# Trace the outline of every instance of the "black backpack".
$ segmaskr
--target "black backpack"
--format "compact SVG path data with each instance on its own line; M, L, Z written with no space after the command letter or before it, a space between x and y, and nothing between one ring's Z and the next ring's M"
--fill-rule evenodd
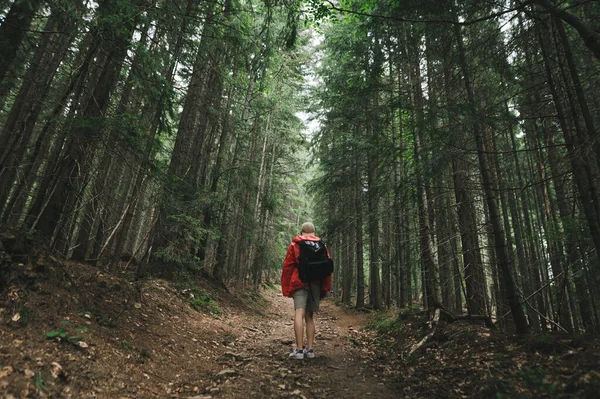
M314 280L323 280L333 272L333 262L328 256L326 245L322 240L316 241L304 240L296 242L298 243L300 249L299 264L299 276L303 282L307 283Z

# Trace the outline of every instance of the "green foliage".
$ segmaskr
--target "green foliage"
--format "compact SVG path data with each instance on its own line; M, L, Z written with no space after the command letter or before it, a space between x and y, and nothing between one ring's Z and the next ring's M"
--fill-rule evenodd
M375 331L379 334L385 336L393 336L395 337L402 333L403 325L401 321L398 317L391 317L389 313L383 312L375 312L369 319L366 325L366 327Z
M389 313L383 312L374 312L369 318L365 327L369 329L374 330L377 334L373 342L378 346L384 348L388 348L398 343L398 339L402 332L404 327L399 317L392 317Z
M501 399L516 397L520 397L519 394L524 388L531 393L534 397L543 396L545 397L549 395L551 397L557 392L558 386L550 381L551 375L541 367L525 367L517 371L515 375L498 380L491 380L488 392L491 394L493 392L496 398Z
M142 348L140 351L140 355L142 359L152 358L150 353L146 348Z
M45 373L41 372L38 372L34 375L33 380L36 387L39 392L43 393L46 391L46 387L47 385L46 380Z
M98 319L98 323L103 326L112 328L117 326L116 321L109 317L105 316L99 316Z
M192 280L188 279L177 284L184 289L185 294L189 296L189 300L190 306L196 310L209 313L216 315L221 315L223 311L212 297L211 294L195 284Z
M71 335L66 328L72 324L69 321L63 320L60 324L65 326L65 328L61 328L57 330L53 330L49 331L46 335L46 339L52 339L56 340L60 342L65 342L77 347L79 342L83 341L83 338L77 335ZM76 332L79 333L90 331L89 329L84 327L75 329Z
M306 0L308 11L308 19L317 25L321 25L322 21L332 17L333 15L331 10L327 3L320 0Z
M24 305L20 305L19 311L18 312L23 322L26 323L31 320L34 314L35 313L33 309L29 308Z
M198 297L191 298L191 306L195 309L201 311L208 312L214 314L223 314L221 309L208 293L206 293Z
M267 307L268 301L258 292L250 290L247 290L241 293L241 297L248 303L260 309L263 309ZM263 283L263 287L266 285L272 287L274 286L271 284Z
M49 339L56 338L66 338L67 334L65 330L61 328L60 330L55 330L51 331L46 334L46 338L51 338Z
M546 394L550 394L557 389L557 385L553 383L550 383L547 379L549 376L547 372L541 368L537 367L530 368L524 368L518 371L517 376L521 378L526 385L531 391Z
M200 219L186 214L179 214L177 215L171 215L167 217L167 232L169 239L163 248L160 249L154 254L155 258L168 263L173 263L187 268L192 270L197 267L199 260L196 254L196 250L198 243L202 241L212 230L206 229Z
M278 288L278 287L274 282L270 281L266 281L262 283L262 288L264 289L273 290Z
M129 342L130 341L125 340L121 340L119 343L119 344L122 348L126 350L130 350L134 348L133 347Z

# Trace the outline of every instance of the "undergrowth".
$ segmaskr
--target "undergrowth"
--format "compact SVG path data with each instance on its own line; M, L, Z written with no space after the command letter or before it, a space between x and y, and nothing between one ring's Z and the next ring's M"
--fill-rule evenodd
M181 288L183 288L183 293L188 294L190 306L196 310L211 313L217 315L221 315L223 311L212 297L211 293L203 289L190 280L186 280L176 284Z
M376 312L370 316L365 326L368 329L375 331L377 334L373 341L377 346L382 347L390 348L390 346L397 349L400 337L404 328L404 324L400 318L394 315L384 312Z
M263 309L267 307L268 303L268 302L259 292L247 290L241 293L241 296L243 300L248 301L248 304L252 304L251 305L256 308Z

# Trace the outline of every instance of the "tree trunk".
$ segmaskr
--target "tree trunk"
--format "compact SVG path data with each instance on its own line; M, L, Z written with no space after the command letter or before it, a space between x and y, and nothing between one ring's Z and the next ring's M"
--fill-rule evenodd
M578 32L584 43L593 54L599 62L600 60L600 36L593 29L589 27L582 21L574 15L560 8L548 0L535 0L536 3L556 17L568 23Z
M355 178L356 180L354 197L355 201L355 210L356 216L355 220L356 248L356 253L357 259L356 263L357 271L356 275L357 279L357 289L356 308L363 308L365 304L364 301L365 297L363 253L363 230L362 181L358 160L356 158L356 174Z
M498 206L492 178L485 154L485 149L483 133L482 129L480 125L476 102L474 93L470 78L470 72L467 65L461 30L460 25L454 25L458 49L459 61L462 72L473 124L473 133L476 141L483 186L484 186L485 198L489 210L491 225L494 237L494 245L499 266L502 273L502 280L504 283L503 291L505 291L512 314L517 333L521 334L528 332L528 326L526 318L521 305L512 274L512 266L509 255L507 251L505 237L503 231L500 212Z
M104 9L98 11L101 16L107 16L120 15L124 22L124 30L114 33L107 27L103 27L104 41L100 44L101 51L106 51L107 61L100 72L97 83L91 92L91 98L84 103L73 127L73 134L68 146L67 155L60 169L58 183L46 209L42 214L40 224L44 226L57 226L61 215L71 215L79 198L82 194L89 181L92 165L85 160L92 160L98 137L102 130L98 123L103 120L112 93L118 81L118 76L127 53L127 49L135 27L135 19L132 15L120 14L119 6L112 1L106 4ZM67 244L69 231L59 231L58 239L62 243ZM136 10L130 10L131 14Z
M573 136L567 123L564 108L553 75L547 47L538 26L537 31L538 39L542 53L546 76L557 114L558 121L561 128L568 152L575 183L583 204L582 208L587 219L588 225L592 231L593 221L593 208L591 208L590 203L588 184L586 177L587 174L582 160L575 151L575 146L573 142ZM591 328L593 324L591 317L591 307L587 299L586 290L580 280L576 279L577 290L580 301L580 311L583 323L586 329ZM579 233L575 227L575 219L570 217L572 213L569 206L563 201L559 201L561 216L563 220L563 225L570 229L573 229L573 237L578 237ZM569 235L567 235L567 255L571 265L575 265L576 249L575 244L568 241ZM556 195L559 195L561 184L557 184L554 189L559 188ZM553 169L557 167L556 164Z
M33 158L28 163L24 158L32 140L35 127L41 112L51 84L60 64L63 60L76 32L78 13L70 17L63 15L61 9L54 9L45 27L49 32L61 28L61 33L51 33L43 35L27 72L0 134L0 142L7 143L0 152L0 210L6 201L18 171L23 168L22 176L29 176L30 166L37 160ZM15 192L15 196L26 197L27 193L22 193L22 189L28 190L28 186L20 185ZM82 6L80 1L75 0L74 8L81 12ZM5 218L9 217L12 206L7 206L5 212ZM44 140L44 137L38 137L37 141ZM41 144L36 144L38 149Z
M29 30L32 21L43 0L15 0L4 19L0 25L0 47L2 50L2 55L0 58L0 110L5 102L10 86L7 82L14 70L14 66L17 62L17 54L19 49Z

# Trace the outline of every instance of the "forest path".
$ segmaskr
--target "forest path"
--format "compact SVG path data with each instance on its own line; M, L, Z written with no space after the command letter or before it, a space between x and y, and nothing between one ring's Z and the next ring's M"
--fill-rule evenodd
M280 293L271 290L263 293L269 304L264 316L257 320L256 316L244 315L230 321L242 327L247 332L236 340L235 347L242 348L240 352L249 356L247 361L238 362L230 371L236 371L236 376L228 381L224 380L219 393L219 397L236 398L256 397L261 398L361 398L369 397L386 399L398 397L365 365L364 355L360 349L351 344L351 338L366 321L366 315L361 313L350 313L326 300L321 303L321 311L315 316L317 331L315 346L316 355L314 359L293 360L288 359L293 337L293 304L291 299L283 297Z
M292 360L288 358L293 340L293 300L282 296L279 289L266 289L261 294L242 292L238 293L194 286L195 298L190 288L183 288L163 280L149 280L138 290L126 280L100 271L86 264L70 263L64 267L63 282L59 283L40 274L37 290L14 287L9 298L0 299L0 399L32 398L65 399L151 399L288 398L292 399L341 398L390 398L399 397L385 383L390 377L386 366L373 363L374 353L366 344L374 334L361 328L367 320L366 314L337 307L330 298L321 302L321 310L315 318L317 330L315 359ZM191 303L205 304L205 311L192 310ZM37 276L30 265L31 276ZM208 296L217 302L206 302Z

